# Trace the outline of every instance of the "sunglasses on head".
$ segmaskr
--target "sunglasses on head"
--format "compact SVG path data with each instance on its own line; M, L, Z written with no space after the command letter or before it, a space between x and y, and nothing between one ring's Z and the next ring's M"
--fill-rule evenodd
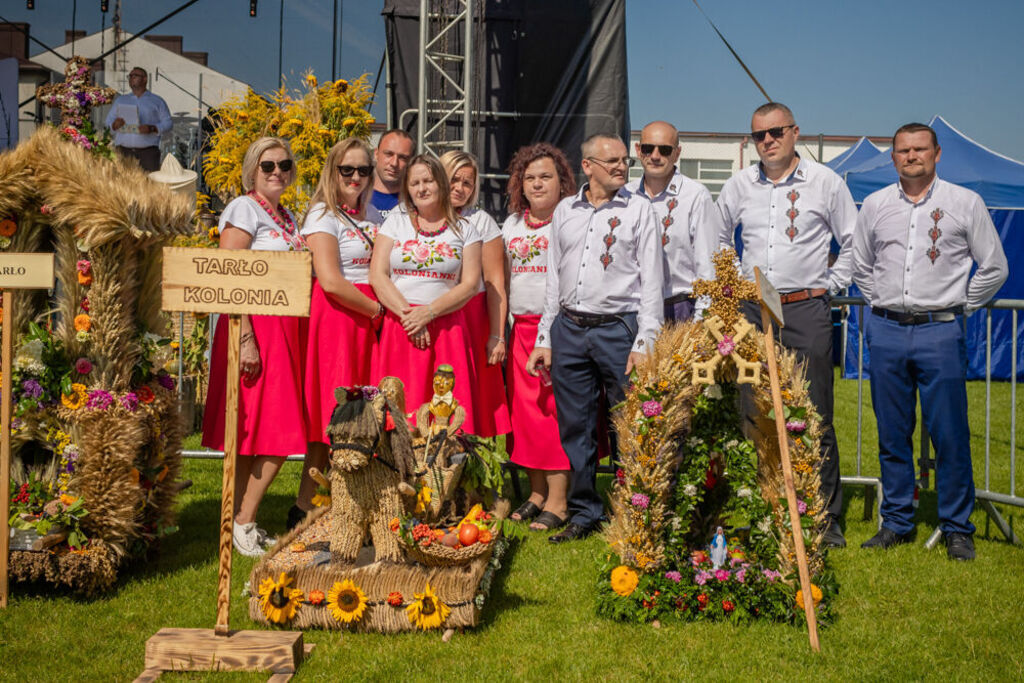
M784 134L786 129L794 127L797 124L787 124L787 125L760 130L756 131L752 131L751 136L756 142L761 142L765 140L766 135L770 134L773 139L780 139Z
M289 159L286 159L278 162L272 161L263 161L259 163L259 167L262 172L268 174L273 173L275 166L281 170L279 171L286 173L291 171L293 167L293 161Z
M369 177L373 171L373 167L369 165L361 166L339 165L338 164L337 169L341 176L347 178L351 177L357 173L362 177Z
M669 157L673 152L675 148L671 145L663 144L659 145L644 143L640 143L640 151L642 155L647 156L651 155L656 148L662 157Z

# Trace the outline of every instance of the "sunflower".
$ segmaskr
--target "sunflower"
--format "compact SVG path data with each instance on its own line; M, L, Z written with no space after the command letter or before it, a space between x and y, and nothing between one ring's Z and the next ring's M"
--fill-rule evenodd
M294 581L294 577L288 576L285 572L281 572L277 582L270 578L264 579L259 586L260 604L261 610L268 620L276 624L284 623L292 619L303 600L303 592L298 589L288 588Z
M415 600L406 608L407 615L410 622L419 628L426 630L430 628L439 628L444 622L450 613L451 609L438 598L428 583L423 593L414 595Z
M327 604L331 611L332 616L340 622L345 623L352 623L360 620L365 612L367 604L367 598L361 589L354 584L350 579L334 583L328 594Z
M414 513L419 514L426 512L431 501L432 497L432 490L428 485L422 485L417 493L416 502Z
M311 500L312 504L317 507L325 507L331 505L331 501L330 490L322 486L318 486L316 492Z
M635 571L624 565L620 565L611 571L611 585L614 591L619 595L625 597L631 595L637 587L639 579Z
M84 406L87 399L87 394L85 385L78 383L71 384L72 393L68 394L62 394L61 399L62 404L70 410L77 410Z
M88 332L91 327L91 318L86 314L80 314L74 317L74 329L79 332Z
M823 598L823 594L820 588L816 584L811 584L811 594L814 606L817 607ZM805 609L803 591L799 589L796 594L796 606L801 610Z

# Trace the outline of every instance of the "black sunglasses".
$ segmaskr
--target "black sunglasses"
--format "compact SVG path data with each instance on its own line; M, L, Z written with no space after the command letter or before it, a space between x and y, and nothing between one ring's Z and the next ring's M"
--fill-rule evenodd
M362 177L369 177L373 171L373 167L369 165L361 166L338 165L337 169L341 176L347 178L352 176L357 173Z
M787 125L760 130L756 131L752 131L751 136L756 142L763 142L767 134L771 135L773 139L780 139L784 134L786 129L794 127L797 124L787 124Z
M674 151L675 148L671 145L663 144L659 145L644 143L639 144L641 154L645 156L650 156L656 148L662 157L669 157Z
M285 173L290 172L293 167L293 161L289 159L286 159L278 162L270 161L263 161L259 163L259 167L262 172L268 174L273 173L275 166Z

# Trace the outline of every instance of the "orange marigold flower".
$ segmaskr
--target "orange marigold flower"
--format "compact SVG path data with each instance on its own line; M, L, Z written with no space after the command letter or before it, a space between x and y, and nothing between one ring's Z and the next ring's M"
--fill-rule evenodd
M17 230L17 224L11 219L3 219L0 223L0 236L5 237L12 237Z
M78 281L80 285L87 286L91 285L93 281L93 277L91 272L87 273L78 272L77 275Z
M392 518L389 523L389 529L393 532L397 532L400 527L400 522L398 518Z
M483 543L488 543L492 541L493 537L491 531L488 529L482 529L478 537L478 542Z
M823 594L820 588L816 584L811 584L811 595L813 603L816 608L823 598ZM802 610L805 609L803 591L799 589L796 594L796 604L798 608Z
M311 590L308 595L308 602L313 605L319 605L323 603L325 599L325 595L323 591L319 590Z
M143 385L137 389L135 393L141 402L145 404L149 404L153 402L155 398L155 396L151 388L147 385Z
M402 605L403 601L403 595L399 592L390 592L387 598L387 601L389 605L397 607Z
M88 332L91 328L91 318L86 314L79 314L74 319L74 330L81 332Z

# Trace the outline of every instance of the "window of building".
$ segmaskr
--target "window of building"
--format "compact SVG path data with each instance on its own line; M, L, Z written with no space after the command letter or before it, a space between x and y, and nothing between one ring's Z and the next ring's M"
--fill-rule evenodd
M679 166L681 173L702 183L710 192L715 200L725 183L733 175L732 161L717 159L680 159Z

